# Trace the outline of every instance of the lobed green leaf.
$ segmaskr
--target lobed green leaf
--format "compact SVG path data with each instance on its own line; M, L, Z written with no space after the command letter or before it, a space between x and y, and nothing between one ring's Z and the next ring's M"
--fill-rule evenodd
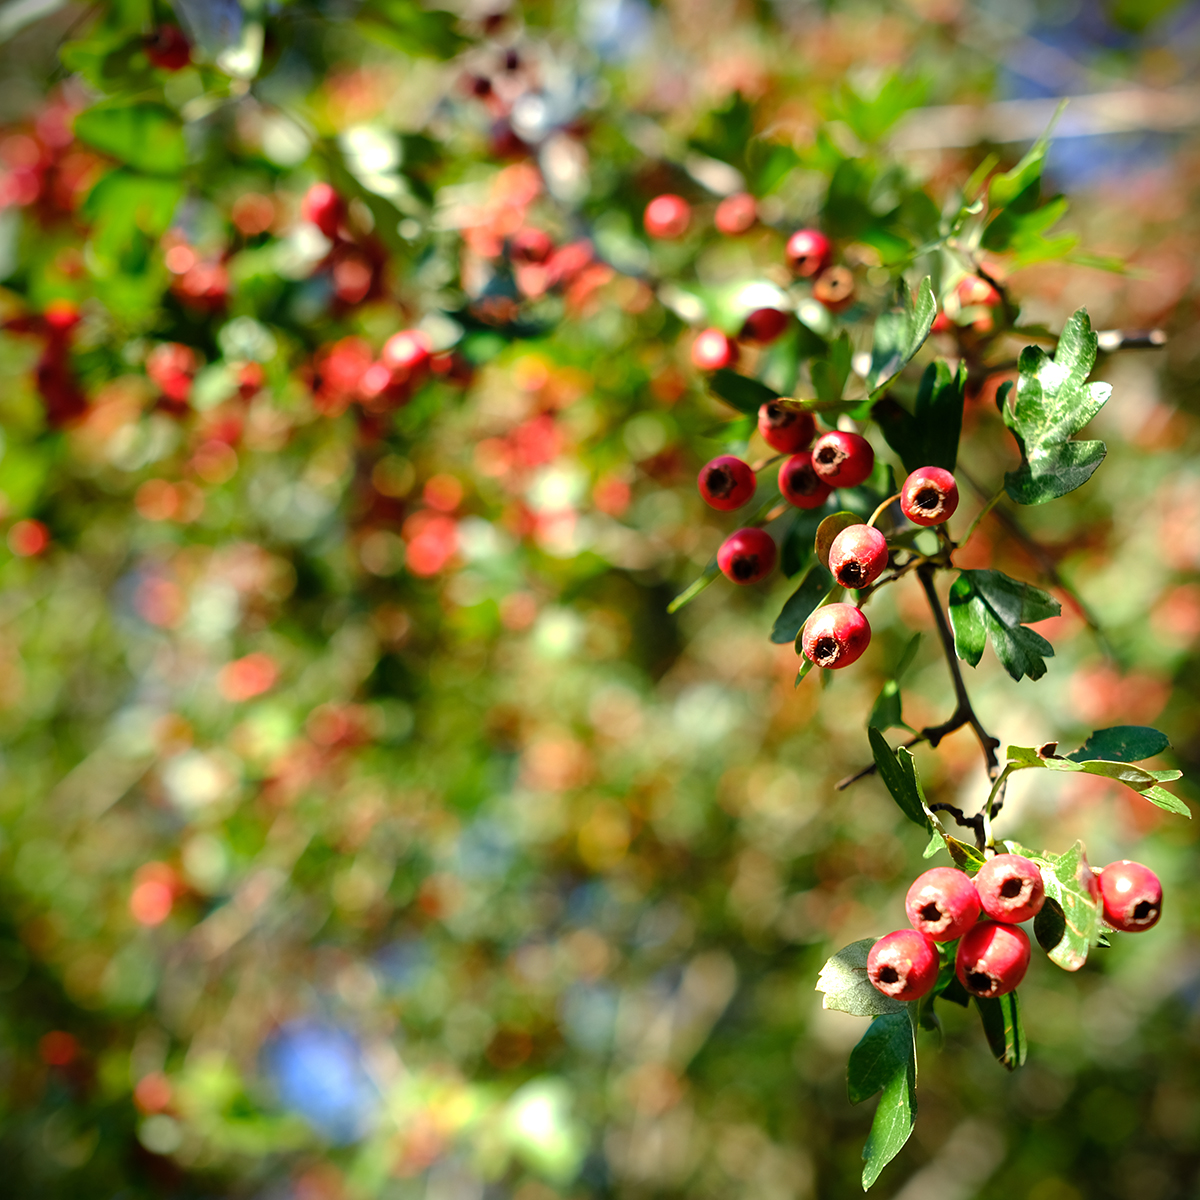
M949 610L958 657L973 666L978 665L988 636L999 660L1015 681L1027 676L1035 680L1046 674L1045 658L1054 656L1053 647L1036 631L1023 627L1029 622L1042 620L1059 614L1061 607L1049 594L1027 583L1016 581L996 570L963 570L950 589Z
M867 957L877 938L868 938L850 944L831 957L823 966L818 976L815 989L824 993L821 1007L858 1016L873 1016L890 1013L903 1013L906 1005L879 992L867 979Z

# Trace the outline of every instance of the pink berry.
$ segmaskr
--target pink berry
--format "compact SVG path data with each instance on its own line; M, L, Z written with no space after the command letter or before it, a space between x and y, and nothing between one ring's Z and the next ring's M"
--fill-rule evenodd
M870 443L859 434L840 431L833 431L820 436L812 447L813 468L821 479L832 488L853 488L864 482L870 475L874 467L875 455Z
M1030 859L1014 854L999 854L985 862L974 878L974 884L979 895L982 907L989 917L1004 923L1019 924L1034 917L1042 907L1045 899L1043 878L1039 869Z
M739 336L744 340L762 344L769 344L778 338L786 328L788 319L786 313L774 308L766 307L754 310L748 314L744 322Z
M1122 860L1108 865L1101 872L1099 878L1100 891L1103 902L1105 922L1117 929L1126 932L1139 932L1148 929L1157 923L1161 915L1162 901L1162 885L1156 874L1142 864L1129 860Z
M427 365L431 356L431 345L428 337L422 330L402 330L393 335L385 342L380 355L381 361L389 368L405 377Z
M789 457L781 466L778 477L778 486L785 499L794 506L803 509L821 508L830 494L831 488L815 473L809 451L801 451Z
M947 866L926 871L915 880L907 893L905 907L908 918L914 929L939 942L948 942L959 938L974 925L979 915L981 906L978 894L970 878L962 871Z
M678 239L685 234L690 223L690 206L681 196L667 193L656 197L647 205L644 215L644 225L647 233L653 238L665 240Z
M189 64L191 56L191 43L183 32L178 26L166 24L160 26L151 34L146 37L144 44L146 56L154 66L173 72L180 70Z
M1014 990L1023 980L1030 961L1030 943L1024 931L1012 925L989 921L973 925L961 938L956 957L956 975L967 992L982 998L998 997Z
M992 284L977 276L966 276L957 284L956 293L960 303L964 307L981 305L992 306L999 304L1001 300L1000 294Z
M867 619L860 609L849 603L833 603L817 609L808 619L802 631L801 644L805 656L817 666L827 669L841 669L857 661L869 645L871 632Z
M788 264L796 275L807 278L817 275L827 267L831 257L832 249L828 238L817 230L803 229L792 234L787 243L785 253Z
M917 999L929 992L936 982L939 971L939 957L935 943L924 934L910 928L893 932L878 940L868 953L867 966L868 979L878 991L896 1000L905 1002Z
M829 568L834 577L843 587L859 589L867 587L879 577L887 566L889 552L885 537L876 529L865 524L850 525L837 535L831 545L829 555Z
M731 511L744 505L754 496L756 488L756 477L749 465L735 456L723 455L712 460L701 469L698 479L698 487L703 500L713 508L724 511Z
M815 420L810 413L784 406L773 401L766 401L759 409L757 423L758 432L770 447L782 453L791 454L810 445L815 435Z
M945 469L933 466L920 468L910 473L903 484L900 495L900 506L907 519L915 524L928 527L944 523L956 510L959 500L957 485L953 475Z
M719 568L732 582L743 585L753 584L765 578L774 568L777 556L776 546L770 535L760 528L751 527L737 530L727 538L718 551L717 559Z
M736 344L718 328L708 328L699 333L693 343L691 351L692 362L699 370L712 371L733 366L737 359L738 353Z
M737 235L745 232L753 226L757 218L757 206L753 196L744 192L728 196L719 203L714 215L714 225L719 232L728 235Z
M310 187L301 204L301 217L315 226L330 239L335 238L345 214L345 206L343 200L332 186L325 182L318 182Z
M549 235L542 230L532 227L525 227L513 234L509 241L509 255L513 262L528 264L540 264L546 262L554 250L554 244Z

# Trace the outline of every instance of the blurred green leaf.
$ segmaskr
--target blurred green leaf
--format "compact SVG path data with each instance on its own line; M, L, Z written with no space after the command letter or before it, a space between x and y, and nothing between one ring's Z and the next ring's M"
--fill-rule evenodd
M80 113L75 120L75 132L78 137L101 151L149 175L176 175L186 166L187 152L181 123L174 113L163 105L147 102L131 104L121 99L102 102Z
M900 683L905 672L915 656L922 636L918 633L910 639L891 677L884 685L873 706L867 721L868 728L875 728L883 731L895 727L911 728L903 722Z
M375 39L413 56L430 56L442 59L451 58L467 45L467 39L457 32L458 17L452 12L425 8L412 0L367 0L358 9L356 17L363 30Z
M777 393L758 381L728 369L722 368L712 373L708 381L709 387L715 394L740 411L750 415L756 415L762 404L779 398Z
M853 350L848 333L844 331L829 347L828 357L812 361L810 368L813 383L818 399L823 404L837 404L842 400L843 392L851 371Z
M786 644L797 640L805 622L814 610L821 604L833 585L832 576L819 563L813 563L797 588L785 603L774 624L770 637L773 643Z
M900 280L900 307L881 314L876 320L870 366L866 383L873 394L877 393L903 369L926 341L937 313L937 303L933 293L930 277L926 276L919 285L916 297L910 292L906 281Z
M958 657L973 666L977 665L983 653L986 637L990 636L996 656L1015 681L1027 676L1036 680L1046 672L1044 658L1054 656L1053 648L1039 633L1023 627L1028 623L1059 615L1061 605L1046 592L993 570L967 570L962 571L950 590L949 610Z

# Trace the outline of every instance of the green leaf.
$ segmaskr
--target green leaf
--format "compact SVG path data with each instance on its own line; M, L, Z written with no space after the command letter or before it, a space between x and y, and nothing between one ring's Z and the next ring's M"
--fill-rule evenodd
M1020 1016L1020 1008L1016 990L999 997L991 998L973 997L979 1011L985 1034L993 1053L999 1062L1011 1071L1026 1062L1027 1045Z
M903 278L900 283L901 297L901 308L880 314L875 324L871 363L867 378L868 386L873 394L879 391L898 374L918 351L928 336L937 312L937 303L932 290L931 281L928 276L921 281L915 301Z
M152 103L130 104L119 99L100 103L80 113L75 120L75 133L83 141L121 161L150 175L174 175L180 173L186 164L187 153L181 122L168 107Z
M467 40L456 31L457 17L451 12L427 9L411 0L366 0L357 13L357 19L367 33L377 40L414 56L430 56L445 60L460 52L467 44Z
M884 1167L899 1153L911 1134L916 1118L916 1053L913 1023L909 1012L877 1016L851 1054L848 1072L848 1085L851 1101L855 1103L867 1098L877 1090L882 1091L870 1132L863 1150L864 1166L861 1184L866 1192L878 1178Z
M1052 961L1065 970L1076 971L1082 967L1092 946L1096 945L1101 931L1102 904L1097 883L1089 865L1083 844L1077 841L1069 850L1059 856L1048 853L1040 855L1008 842L1010 852L1022 854L1036 863L1041 871L1048 903L1053 902L1056 908L1035 922L1035 935Z
M84 214L92 224L92 247L103 260L116 264L134 249L142 238L156 240L167 230L184 193L184 184L178 179L144 176L122 167L111 171L100 179L88 194L83 207Z
M805 656L802 660L794 685L797 688L810 672L813 668L815 664Z
M1037 346L1027 346L1020 354L1016 388L1006 391L1000 407L1004 419L1017 441L1024 461L1016 471L1005 474L1006 489L1011 498L1021 504L1039 504L1064 495L1085 483L1103 459L1107 448L1099 441L1073 442L1069 440L1100 411L1112 392L1109 384L1086 382L1096 359L1097 343L1086 310L1080 309L1068 322L1061 335L1053 359Z
M956 865L973 877L984 864L986 860L978 848L946 834L944 840L947 849Z
M953 472L956 462L960 435L967 374L965 362L961 360L953 374L945 360L939 359L927 367L920 384L914 413L909 413L888 396L874 406L872 413L891 449L899 455L906 471L910 472L924 466L937 466Z
M821 508L809 510L796 510L792 526L783 538L780 550L780 566L783 573L790 578L805 568L813 560L815 535L823 521L836 507L837 494L835 492Z
M1171 746L1166 735L1151 727L1133 726L1117 726L1093 732L1079 749L1065 757L1072 761L1103 760L1128 763L1141 761L1156 756Z
M883 730L898 726L908 728L903 722L900 689L900 682L917 651L921 638L921 634L915 634L909 642L892 676L884 685L867 721L867 727Z
M964 570L951 587L949 609L958 657L975 667L980 660L986 637L990 636L996 656L1015 681L1027 676L1036 680L1046 673L1044 658L1054 656L1053 647L1039 634L1024 627L1027 623L1058 615L1061 610L1058 602L1045 592L1029 584L1014 580L996 570Z
M824 405L835 405L841 402L845 386L851 372L853 349L848 334L844 331L837 340L830 344L828 357L812 361L810 368L813 385L819 401Z
M931 823L926 808L923 794L918 781L912 756L907 750L901 749L893 751L878 728L872 727L868 729L869 740L879 775L900 809L909 820L923 828L930 829Z
M815 531L813 549L818 562L824 567L828 567L829 553L833 542L843 530L861 522L862 518L857 514L843 509L823 518Z
M673 614L696 597L712 583L720 572L715 558L705 569L702 575L672 601L667 608L667 612Z
M867 957L877 938L867 938L846 946L827 961L819 973L815 989L824 993L822 1007L862 1017L905 1012L905 1004L880 993L867 979Z
M828 571L817 563L813 563L794 592L785 603L772 629L770 640L778 645L796 641L809 616L822 602L833 585L833 580Z
M779 399L778 394L758 381L728 369L722 368L712 373L708 381L710 389L718 396L738 410L751 415L756 414L763 403Z

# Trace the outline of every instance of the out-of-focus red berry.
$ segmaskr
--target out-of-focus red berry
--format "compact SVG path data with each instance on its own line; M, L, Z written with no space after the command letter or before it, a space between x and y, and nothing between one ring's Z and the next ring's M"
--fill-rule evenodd
M687 202L680 196L668 193L656 197L647 205L644 215L644 225L647 233L653 238L664 240L678 239L686 233L690 223L691 211Z

